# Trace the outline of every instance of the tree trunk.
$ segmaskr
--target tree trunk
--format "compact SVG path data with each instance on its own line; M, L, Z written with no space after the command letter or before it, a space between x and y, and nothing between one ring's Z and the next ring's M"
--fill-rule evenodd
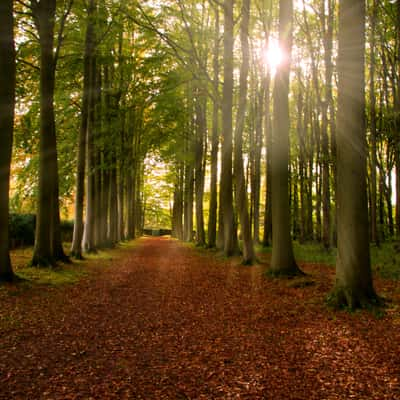
M117 179L117 175L116 156L113 154L111 163L112 163L110 174L109 204L110 208L109 215L110 215L109 230L109 242L112 247L118 242L118 210Z
M37 29L39 33L40 51L40 137L39 164L39 188L36 225L35 244L33 256L31 264L35 266L43 266L54 265L58 259L64 261L68 259L64 253L61 244L59 220L58 175L56 137L54 107L55 69L54 44L54 28L56 5L56 0L43 0L39 3L31 3L31 7Z
M10 169L12 152L15 98L15 79L16 75L15 54L13 27L13 0L3 0L0 4L0 135L1 139L0 154L0 282L10 282L14 280L14 275L11 264L9 253L10 242L9 241L9 199Z
M96 205L95 200L96 193L95 186L95 140L94 136L95 114L95 95L97 61L93 55L92 61L90 75L90 81L88 115L87 135L86 140L87 144L86 153L87 158L86 162L87 168L87 178L86 183L87 187L86 192L87 193L86 200L86 211L85 215L86 217L84 230L83 245L84 250L88 253L96 253L95 236L95 217L96 213L95 206Z
M195 112L196 116L195 158L195 194L196 198L195 200L196 206L195 210L196 218L196 246L205 246L204 214L203 209L204 181L204 170L203 166L204 148L204 139L206 132L206 99L203 93L201 93L201 88L196 91Z
M193 170L192 162L190 159L186 161L185 166L184 199L184 241L191 242L193 238L193 191L194 187ZM189 138L185 143L186 147L186 154L189 154L192 145Z
M216 247L217 212L217 202L218 158L219 136L219 111L218 98L219 64L219 33L220 29L219 24L219 11L217 6L215 9L215 35L213 61L213 83L214 93L213 106L212 127L211 150L211 170L210 195L208 229L208 246L212 248Z
M223 36L224 48L224 72L223 95L222 105L223 135L222 147L221 170L220 197L220 204L223 211L224 237L224 245L223 247L225 256L232 256L237 248L237 243L235 243L234 226L234 218L232 184L232 120L233 98L233 27L234 23L233 18L233 0L224 0L224 32Z
M272 197L271 188L272 156L271 158L272 150L272 130L270 100L270 90L271 76L268 70L265 80L265 88L264 92L265 98L264 106L265 114L264 125L266 149L266 187L265 198L264 221L263 225L264 225L263 241L262 243L265 247L270 245L272 240Z
M370 164L370 237L371 241L379 245L379 239L377 227L377 180L376 176L377 160L377 155L376 136L377 132L376 125L376 106L375 83L375 52L376 42L375 37L376 33L377 5L376 0L373 0L370 18L370 63L369 73L370 75L370 91L369 95L370 101L370 131L371 129L370 138L371 151Z
M395 219L396 227L396 235L399 240L400 238L400 147L399 143L400 139L400 74L398 69L398 65L400 58L400 1L397 0L396 9L396 54L395 58L397 61L395 65L397 66L397 82L395 90L396 92L394 108L395 114L396 143L395 153L396 175L396 215Z
M242 7L242 11L241 34L240 32L242 51L242 63L240 71L239 103L236 120L235 135L234 173L235 177L236 201L236 206L239 217L243 242L243 264L248 265L253 263L254 259L254 252L253 241L251 233L251 226L248 209L248 202L244 171L242 152L243 137L246 109L246 105L248 86L249 54L248 35L250 8L250 0L243 0Z
M81 117L81 123L78 142L78 160L76 182L75 212L74 221L74 225L73 238L71 250L71 255L78 259L82 259L82 245L84 224L83 221L85 173L86 153L86 140L88 120L89 106L90 76L92 59L94 42L94 31L93 16L95 9L94 0L90 0L88 8L87 23L87 27L85 40L84 63L84 71L83 95Z
M338 256L336 266L336 287L334 291L337 305L345 305L353 309L370 303L376 300L376 296L372 282L369 247L367 198L366 181L366 153L364 81L365 21L365 0L339 0L338 101L337 128L337 162L338 184L337 192L338 210Z
M279 5L279 45L286 56L282 63L279 67L275 77L275 83L273 96L274 104L273 135L272 160L272 227L273 231L272 242L271 272L275 275L295 275L301 273L294 258L292 244L290 229L290 219L288 177L289 155L289 106L288 102L289 86L290 63L292 40L292 19L293 7L292 0L280 0Z

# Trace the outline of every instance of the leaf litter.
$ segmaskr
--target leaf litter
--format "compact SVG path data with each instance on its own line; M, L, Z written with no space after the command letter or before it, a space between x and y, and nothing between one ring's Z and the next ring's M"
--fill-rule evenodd
M324 299L334 280L333 270L318 264L305 264L301 266L311 277L312 284L289 284L285 280L264 279L265 265L243 267L209 254L200 254L195 250L169 238L144 238L133 249L126 248L110 260L88 261L88 270L97 264L90 274L76 284L54 288L46 286L35 287L16 293L14 286L0 292L0 399L308 399L400 399L400 365L399 292L395 282L376 278L377 290L392 298L388 312L379 318L365 311L352 314L332 311L324 306Z

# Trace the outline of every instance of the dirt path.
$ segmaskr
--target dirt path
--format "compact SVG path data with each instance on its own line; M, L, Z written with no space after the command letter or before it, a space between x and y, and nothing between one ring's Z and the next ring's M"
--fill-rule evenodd
M22 295L0 298L0 318L11 323L0 325L0 399L285 399L400 399L400 321L398 309L379 320L367 313L351 315L344 313L335 314L323 307L323 299L331 285L332 271L322 266L302 266L315 276L316 285L299 288L291 287L288 282L265 280L260 267L236 267L199 253L173 240L156 238L146 238L96 275L75 285L59 288L33 289ZM380 283L382 289L398 293L389 283Z

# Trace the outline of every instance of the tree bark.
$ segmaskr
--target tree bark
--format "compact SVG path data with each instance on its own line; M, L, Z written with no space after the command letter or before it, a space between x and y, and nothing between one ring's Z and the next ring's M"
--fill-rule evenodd
M195 103L196 124L195 131L195 188L195 201L196 205L195 209L196 219L196 246L205 246L204 214L203 209L204 181L204 170L203 166L204 150L204 140L206 132L206 99L201 89L196 89L197 93Z
M95 206L96 206L95 199L96 194L95 185L95 140L94 136L95 114L95 98L96 76L97 64L95 55L93 55L90 74L90 81L88 115L87 135L86 139L87 145L86 151L87 179L86 186L87 184L86 194L87 192L86 201L86 217L84 230L83 245L85 252L94 253L97 251L95 241L95 217L96 213Z
M54 54L54 29L56 6L56 0L43 0L39 3L31 1L31 8L39 35L40 51L40 139L39 162L39 189L37 210L35 242L33 257L31 264L35 266L44 266L53 265L59 260L67 262L68 258L64 253L61 244L61 233L59 223L58 175L56 136L54 108L54 97L56 60Z
M219 33L220 29L219 24L219 12L218 5L215 9L215 36L214 43L213 66L213 83L214 93L213 106L212 127L211 150L211 169L210 192L209 214L208 227L208 246L212 248L216 247L217 212L217 203L218 159L219 135L219 106L218 102L219 74Z
M93 17L95 9L94 0L90 0L87 12L87 25L85 41L84 60L84 69L83 95L81 117L81 123L78 142L78 159L76 181L76 191L75 204L74 225L73 238L71 250L71 255L78 259L82 259L82 245L84 225L83 218L85 183L86 144L86 140L88 121L89 106L90 76L94 42L94 30Z
M376 296L372 282L369 247L367 198L366 181L366 141L364 112L365 108L364 58L365 44L365 0L339 0L338 95L337 134L337 162L338 184L337 193L338 209L338 256L336 266L336 281L335 294L337 305L345 305L353 309L359 307L364 306L376 300Z
M232 256L237 248L235 241L234 228L235 230L233 203L232 150L233 150L232 141L232 120L233 98L233 29L234 25L233 14L233 0L224 0L224 33L223 37L224 47L224 78L223 89L222 112L223 135L222 146L221 171L220 196L220 203L223 210L224 244L223 248L225 256Z
M375 52L376 42L375 37L376 33L377 5L376 0L373 0L370 18L370 65L369 69L370 87L370 91L369 95L370 101L370 144L371 148L370 153L371 154L370 159L370 237L371 241L379 245L379 239L377 227L377 180L376 176L377 160L377 153L376 136L377 132L376 121L376 106L375 83L375 65L376 59Z
M265 198L264 219L263 223L264 227L263 240L262 244L265 247L270 245L272 240L272 205L271 180L272 164L271 158L272 150L272 129L270 101L271 96L270 91L271 76L268 70L265 80L265 85L264 94L265 98L264 107L265 113L264 126L266 150L266 187Z
M288 102L289 86L290 63L292 40L292 21L293 5L292 0L280 0L279 5L279 44L285 56L276 73L273 97L274 103L272 163L272 245L271 270L272 274L288 276L300 274L301 272L296 263L293 252L290 227L289 190L288 186L289 148L289 106Z
M9 234L9 201L10 171L12 151L14 119L15 97L15 84L16 74L14 37L13 32L13 0L3 0L0 4L0 135L1 139L0 154L0 282L9 282L13 281L15 277L13 272L9 254L10 241Z
M249 54L248 37L250 6L250 0L243 0L242 7L242 17L240 39L241 37L242 55L242 63L240 73L239 104L237 114L235 132L234 177L235 175L236 202L236 206L239 217L240 224L243 242L243 264L248 265L253 263L254 259L254 252L253 241L251 231L251 226L248 209L248 202L244 171L242 152L243 136L245 118L248 87Z

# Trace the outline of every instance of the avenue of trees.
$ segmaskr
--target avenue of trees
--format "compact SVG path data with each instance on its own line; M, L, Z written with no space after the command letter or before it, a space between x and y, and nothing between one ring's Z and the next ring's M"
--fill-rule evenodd
M380 0L189 0L148 1L106 0L1 0L0 15L0 282L15 279L9 258L8 210L36 213L36 234L32 266L51 266L115 244L141 234L152 195L161 195L146 184L146 173L153 162L165 166L171 194L171 224L174 238L221 250L227 257L240 254L245 265L255 262L255 245L272 246L270 273L275 276L303 275L294 258L291 240L319 242L327 250L338 247L335 294L336 303L354 308L376 302L368 247L400 236L400 67L400 1ZM70 255L66 254L61 242L60 213L73 211L74 229Z

